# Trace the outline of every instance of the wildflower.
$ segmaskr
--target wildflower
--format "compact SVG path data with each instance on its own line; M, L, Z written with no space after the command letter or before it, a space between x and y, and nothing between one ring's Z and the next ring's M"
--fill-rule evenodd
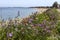
M3 27L6 25L3 23L2 26Z
M56 18L52 15L52 16L49 17L52 19Z
M29 23L32 23L33 19L31 17L29 20Z
M22 27L20 31L24 31L25 29Z
M41 26L41 24L37 24L40 26Z
M30 17L29 21L33 21L32 17L31 19Z
M21 30L25 29L23 28L22 26Z
M29 25L33 27L34 25L33 24Z
M49 33L52 31L48 30L46 31Z
M51 25L51 28L56 28L56 25Z
M24 32L21 33L24 34Z
M47 21L45 20L44 19L43 24L46 24Z
M43 27L45 25L43 24L39 24L40 27Z
M49 26L46 26L46 29L49 29Z
M15 28L16 31L18 31L18 28Z
M51 24L51 22L48 23Z
M28 29L31 29L31 27L28 27Z
M37 26L37 24L32 24L35 26Z
M24 24L27 25L28 25L28 23Z
M14 35L12 33L8 33L7 35L8 37L12 37Z
M46 27L45 29L44 27L44 31L47 31Z
M29 21L29 23L32 23L32 21Z

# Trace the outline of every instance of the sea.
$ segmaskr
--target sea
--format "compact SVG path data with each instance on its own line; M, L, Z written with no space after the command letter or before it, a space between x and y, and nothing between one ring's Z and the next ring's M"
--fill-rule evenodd
M33 8L25 7L0 7L0 19L2 19L6 20L10 18L12 19L18 16L18 14L20 18L24 18L30 15L33 15L31 14L37 12L37 9Z

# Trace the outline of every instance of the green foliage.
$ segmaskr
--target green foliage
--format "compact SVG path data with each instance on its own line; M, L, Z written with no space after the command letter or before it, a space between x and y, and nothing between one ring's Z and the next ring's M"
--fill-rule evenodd
M53 8L53 9L50 9L46 11L45 13L42 13L42 14L34 14L30 16L31 17L22 21L20 24L17 25L15 24L15 25L13 24L4 27L0 27L0 40L60 40L60 38L59 37L60 35L59 34L60 33L60 22L58 20L60 20L58 19L58 14L60 13L56 9ZM52 17L51 17L52 16ZM59 36L58 36L59 35Z
M53 7L58 8L58 3L56 2L54 2Z

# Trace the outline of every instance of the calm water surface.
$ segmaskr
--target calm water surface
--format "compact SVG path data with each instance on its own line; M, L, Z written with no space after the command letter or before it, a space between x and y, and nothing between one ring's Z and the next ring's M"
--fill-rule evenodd
M18 15L18 11L19 11L20 17L23 18L28 16L37 11L36 9L32 8L28 8L16 7L0 7L0 19L1 17L6 20L7 19L10 17L10 18L14 18Z

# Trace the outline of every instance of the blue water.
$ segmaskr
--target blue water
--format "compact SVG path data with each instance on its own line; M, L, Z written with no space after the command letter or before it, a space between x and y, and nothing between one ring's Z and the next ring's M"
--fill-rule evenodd
M10 18L14 18L18 15L18 11L19 11L20 17L23 18L28 16L37 11L37 10L33 8L29 8L17 7L0 7L0 19L2 16L2 18L6 20L6 19Z

